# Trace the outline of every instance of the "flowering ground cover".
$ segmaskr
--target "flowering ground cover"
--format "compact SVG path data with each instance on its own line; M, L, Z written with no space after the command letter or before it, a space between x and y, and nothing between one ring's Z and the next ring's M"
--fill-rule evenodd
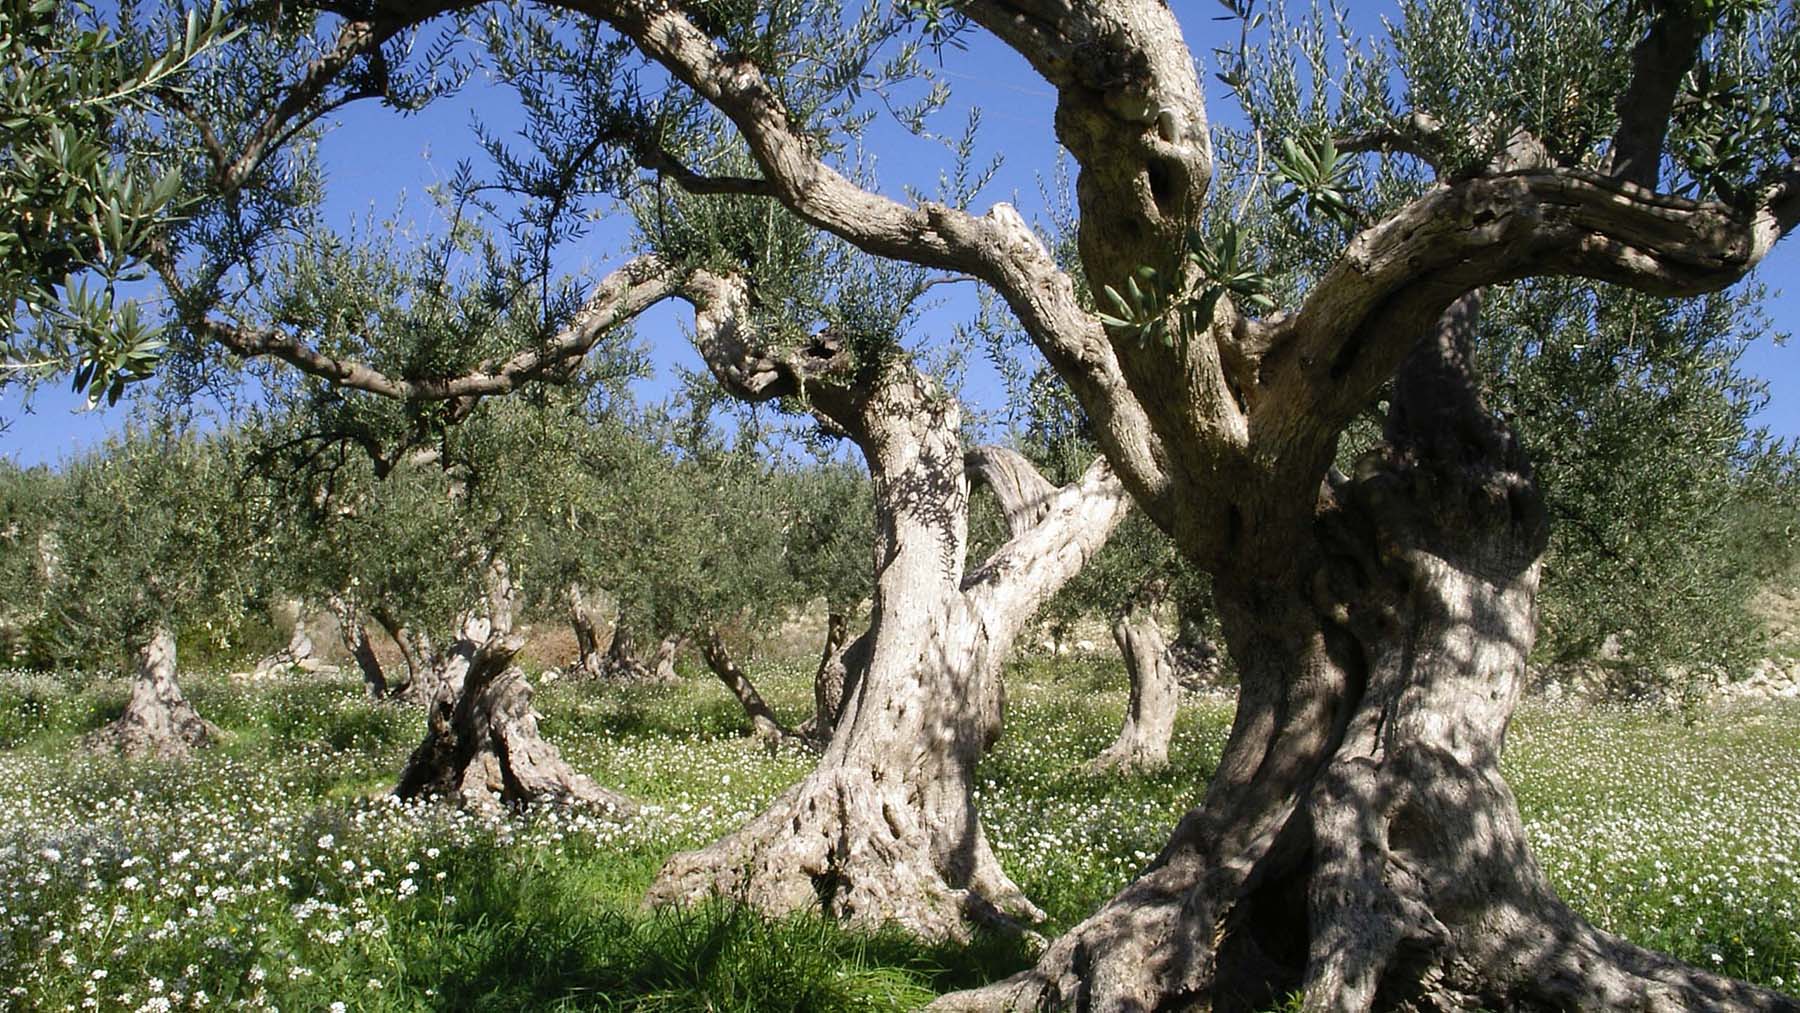
M556 810L485 817L391 800L383 791L422 732L422 717L408 708L365 701L356 683L309 677L254 684L185 675L185 687L202 712L231 733L228 743L183 764L131 763L83 754L75 741L123 706L123 685L76 674L0 676L0 1010L275 1008L290 1010L615 1009L654 1010L911 1009L941 990L1011 972L1028 959L1023 943L992 938L968 947L928 946L898 934L851 934L809 917L766 922L723 899L702 910L645 912L637 902L659 863L673 850L703 843L745 819L810 765L801 751L769 753L745 736L741 711L710 678L662 688L551 682L538 697L545 732L577 767L647 803L631 822ZM1572 904L1606 927L1689 960L1793 991L1800 970L1800 705L1757 704L1691 717L1526 705L1510 735L1508 768L1541 860ZM1109 742L1125 700L1120 671L1112 662L1029 662L1012 669L1007 734L982 771L981 808L1004 862L1060 929L1087 912L1152 856L1211 768L1231 716L1228 696L1188 699L1167 771L1147 778L1090 774L1084 763ZM811 700L804 671L764 672L762 686L776 708L797 719Z

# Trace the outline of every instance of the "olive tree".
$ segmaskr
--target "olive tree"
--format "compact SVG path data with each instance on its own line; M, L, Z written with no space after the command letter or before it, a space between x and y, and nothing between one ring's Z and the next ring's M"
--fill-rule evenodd
M520 8L413 2L337 8L268 77L286 87L226 87L237 106L204 162L215 191L239 189L292 131L343 100L417 95L419 76L403 72L410 31L467 18L548 111L558 87L578 112L532 119L581 180L637 168L698 199L784 213L901 269L973 277L994 291L1080 401L1117 480L1210 583L1242 691L1219 768L1161 853L1126 889L1047 948L1032 971L944 1004L1139 1009L1182 1004L1255 1007L1299 987L1310 1010L1479 1005L1794 1008L1794 1001L1664 959L1597 930L1558 900L1533 858L1498 760L1535 636L1535 599L1550 520L1517 433L1483 401L1473 339L1492 288L1538 276L1578 276L1669 297L1719 291L1745 277L1800 220L1793 100L1800 71L1795 10L1737 2L1476 5L1410 0L1384 36L1328 53L1334 32L1244 16L1245 43L1218 63L1251 126L1235 133L1210 124L1202 77L1174 9L1160 0L925 0L861 7L584 0ZM874 660L819 769L790 796L800 821L759 821L734 852L678 861L666 884L704 869L786 905L892 917L928 933L955 933L974 895L1020 911L965 806L904 791L852 868L810 864L859 827L880 770L962 769L979 733L943 701L981 698L978 674L933 657L974 604L955 565L961 486L950 401L897 358L854 354L846 335L770 327L788 308L756 245L728 259L646 255L599 281L584 305L523 351L415 380L315 346L312 331L222 314L166 260L189 331L243 354L268 354L394 396L464 398L506 390L651 301L677 296L696 306L696 342L729 388L805 398L860 444L878 488L877 627L891 637L893 665ZM1054 133L1075 161L1081 286L1012 206L977 211L955 177L936 198L893 198L854 163L863 100L923 66L919 46L982 30L1016 51L1057 95ZM1067 557L1023 533L1002 566L968 574L977 601ZM1332 467L1341 434L1386 389L1381 441L1348 472ZM724 125L743 159L700 158L684 131ZM545 176L525 194L578 192ZM901 610L902 596L946 606Z
M46 621L64 662L102 657L136 658L130 693L123 715L93 736L93 744L135 756L175 757L217 739L217 730L197 714L176 683L176 634L213 627L223 634L242 616L250 590L236 561L246 555L254 538L240 492L242 453L226 437L201 438L163 426L114 439L67 466L54 512L54 563L45 574Z
M222 6L191 10L164 35L145 37L113 32L95 16L93 5L42 0L6 0L0 12L0 170L0 346L0 384L63 370L72 371L75 391L88 393L89 402L117 401L128 382L147 376L164 344L160 330L136 300L124 297L120 289L142 277L143 260L163 229L180 217L180 175L117 157L120 119L145 112L179 94L189 65L229 36Z
M1610 690L1617 692L1703 688L1710 681L1740 676L1764 644L1749 600L1795 557L1794 542L1779 535L1793 521L1792 501L1770 496L1770 479L1794 468L1793 449L1772 441L1750 423L1766 396L1761 384L1741 372L1737 360L1746 342L1767 332L1756 289L1676 302L1564 279L1507 289L1487 316L1478 339L1488 401L1511 419L1534 458L1552 526L1544 561L1539 656L1549 666L1605 656Z
M61 477L46 467L21 468L9 460L0 462L0 583L12 590L0 610L0 654L9 664L38 665L48 663L45 619L48 587L57 575L57 547L53 506L60 491Z

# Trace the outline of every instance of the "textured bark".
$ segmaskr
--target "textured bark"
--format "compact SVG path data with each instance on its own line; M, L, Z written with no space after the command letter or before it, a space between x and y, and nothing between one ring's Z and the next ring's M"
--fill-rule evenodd
M686 641L684 635L672 634L662 638L652 656L649 667L651 681L659 683L668 684L680 681L675 669L675 662L681 648Z
M832 611L827 614L826 633L814 681L814 696L815 710L811 725L821 737L829 737L830 731L835 725L845 695L848 672L844 662L844 653L848 643L848 616L843 612Z
M436 665L436 653L428 637L413 630L397 618L391 610L378 605L370 610L370 615L398 648L406 671L405 682L390 685L390 692L394 697L427 704L435 694L435 688L428 677Z
M855 693L856 687L868 665L872 639L867 632L852 641L847 640L848 618L844 613L828 613L826 638L814 680L814 714L799 730L807 738L822 742L829 740L836 728L845 700Z
M1224 574L1215 586L1224 627L1245 674L1238 716L1205 802L1183 820L1163 854L1134 883L1048 949L1036 968L1000 984L940 1000L943 1009L1060 1008L1142 1010L1189 1006L1231 1011L1269 1008L1298 988L1309 1011L1475 1008L1800 1011L1794 999L1682 965L1595 929L1558 900L1530 853L1520 817L1497 765L1535 634L1533 602L1547 527L1535 484L1510 431L1483 410L1469 381L1467 335L1479 300L1467 296L1422 343L1397 379L1385 445L1323 491L1313 545L1279 581Z
M211 744L219 739L219 729L201 718L182 693L176 681L176 642L167 628L158 628L137 654L136 669L126 707L120 718L89 736L89 746L101 750L116 751L133 758L177 759L187 755L191 749Z
M1123 491L1098 461L1081 484L1059 491L1045 518L965 577L967 487L955 402L904 363L890 364L867 396L843 396L827 387L809 391L815 408L851 435L869 462L875 490L878 537L875 593L866 668L845 696L835 730L816 769L743 828L707 848L678 855L666 863L650 893L650 902L692 901L715 895L735 897L772 914L808 909L860 924L897 923L928 937L966 938L971 922L1010 924L1042 916L999 867L973 805L973 767L994 733L985 701L1010 644L1039 601L1056 590L1105 539L1125 511ZM730 376L703 327L701 344L716 372Z
M478 645L464 638L451 650L451 673L431 707L426 738L410 757L394 793L402 798L441 797L474 808L541 803L590 806L612 814L628 814L636 808L626 797L604 788L563 761L557 750L540 736L531 703L532 691L521 670L510 662L523 643L521 638L496 635Z
M1484 874L1453 882L1421 912L1405 907L1485 848L1503 863L1518 823L1492 767L1527 642L1536 554L1509 466L1476 439L1473 458L1447 457L1409 447L1404 430L1354 478L1319 492L1342 427L1395 375L1421 333L1465 292L1533 275L1582 275L1669 296L1719 290L1742 278L1800 221L1800 166L1768 166L1767 185L1733 203L1688 200L1632 183L1653 178L1676 71L1687 62L1677 23L1702 5L1650 3L1649 37L1634 53L1613 178L1572 159L1447 167L1443 178L1358 229L1294 307L1257 321L1224 297L1201 329L1171 346L1107 327L1023 217L1002 203L979 215L934 202L904 203L867 189L824 161L826 146L783 103L789 66L761 66L697 22L692 0L591 0L563 6L603 22L736 128L759 174L713 178L683 167L649 141L636 157L692 192L759 194L869 253L977 278L994 289L1082 403L1097 440L1135 498L1215 582L1223 627L1243 680L1238 717L1214 782L1153 869L1045 957L1034 996L1100 1009L1257 1003L1282 981L1321 985L1311 1002L1355 1008L1408 981L1445 994L1471 980L1506 1004L1574 1007L1792 1005L1619 949L1575 924L1538 890L1528 867L1511 886ZM1213 157L1197 66L1168 0L962 0L955 9L1019 52L1057 93L1056 134L1078 164L1080 274L1092 292L1150 266L1171 282L1198 281L1181 254L1185 233L1204 227ZM696 303L696 340L719 379L746 398L798 394L821 372L870 394L855 357L826 341L776 351L749 349L745 293L700 271L683 280L646 258L609 275L567 330L541 345L462 375L406 382L307 346L302 336L213 318L185 322L240 353L275 355L332 381L402 399L447 399L455 412L584 354L603 330L669 293ZM912 777L869 746L867 724L893 716L915 735L923 696L903 683L879 609L871 668L847 706L822 770L843 778L843 791L801 792L792 835L810 839L823 824L804 807L851 813L843 825L868 823L868 769ZM235 192L283 138L301 134L341 75L444 4L385 4L343 22L337 36L236 147L211 155L222 190ZM957 619L925 594L912 670L930 672ZM1343 827L1346 811L1361 813L1363 869L1316 840L1313 827ZM1381 884L1362 901L1329 892L1329 883ZM833 866L820 866L827 908L842 894ZM158 258L178 305L191 305L170 263ZM913 676L969 698L980 687ZM965 716L934 714L962 742ZM1327 922L1302 939L1309 903ZM913 798L897 798L902 824L919 811ZM1409 144L1429 150L1434 140L1408 126ZM920 853L909 844L879 856L908 860ZM1448 516L1475 522L1461 534L1442 525ZM1400 111L1409 126L1430 111Z
M512 660L525 642L512 631L517 592L504 560L494 559L487 570L484 610L465 616L450 647L439 655L428 680L436 688L429 704L427 735L409 758L394 792L402 798L437 796L474 808L543 803L590 806L621 815L635 810L632 802L573 769L540 734L531 704L532 689Z
M657 651L648 664L638 657L635 633L625 620L622 612L615 617L611 637L600 671L603 677L612 680L634 682L674 682L673 661L679 638L667 638L659 642Z
M366 691L372 699L380 700L389 697L389 689L384 669L371 644L361 609L342 597L334 596L329 603L337 622L341 640L362 674Z
M1153 581L1141 590L1115 620L1111 631L1122 656L1130 683L1130 696L1126 715L1118 738L1094 760L1094 766L1100 770L1146 771L1166 766L1179 700L1179 687L1172 656L1153 611L1165 593L1162 581Z
M599 636L599 624L594 605L580 586L572 585L568 591L571 624L577 642L577 658L569 670L571 674L598 677L605 673L606 660Z
M773 743L798 737L797 733L782 723L757 690L748 676L735 661L718 630L707 631L699 649L707 665L739 702L751 721L752 733L756 738Z

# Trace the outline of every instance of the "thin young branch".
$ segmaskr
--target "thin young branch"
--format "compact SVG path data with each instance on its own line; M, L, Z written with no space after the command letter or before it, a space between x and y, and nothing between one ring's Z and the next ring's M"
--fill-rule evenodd
M350 19L341 26L330 50L310 63L301 79L283 93L282 98L254 129L235 156L215 166L219 191L229 194L240 189L284 137L291 137L298 127L314 120L326 110L317 105L325 93L353 62L374 52L415 20L422 21L449 8L451 4L422 5L416 19L391 16L380 20Z
M774 197L776 192L768 180L756 177L718 176L700 173L689 167L661 145L639 139L634 145L634 156L641 167L658 173L670 179L687 192L698 195L736 195Z
M1333 145L1341 152L1347 154L1374 152L1407 154L1417 158L1436 169L1442 169L1441 122L1429 113L1415 111L1394 124L1336 138Z

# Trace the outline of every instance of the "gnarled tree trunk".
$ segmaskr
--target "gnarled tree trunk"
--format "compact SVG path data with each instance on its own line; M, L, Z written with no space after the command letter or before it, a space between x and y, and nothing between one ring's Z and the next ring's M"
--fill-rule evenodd
M854 693L856 687L868 665L872 640L867 632L852 641L847 640L848 617L842 613L828 613L827 634L814 681L815 714L799 729L803 736L821 742L829 741L835 729L845 700Z
M1116 618L1112 630L1130 681L1130 694L1127 712L1118 738L1094 760L1094 767L1101 770L1136 771L1154 770L1166 765L1179 699L1179 687L1173 661L1154 613L1167 588L1163 581L1155 579L1145 584Z
M341 640L362 674L366 690L371 699L381 700L388 698L389 690L384 669L371 644L361 608L341 596L332 596L329 605L337 621Z
M436 693L428 675L437 667L436 652L428 637L415 631L398 619L390 609L378 604L370 610L370 614L399 650L407 675L405 682L390 687L391 696L422 703L428 703Z
M118 719L88 737L91 748L116 751L133 758L177 759L186 755L193 748L209 745L219 738L218 728L201 718L184 696L176 681L176 643L173 635L166 627L158 627L137 653L136 668L126 708Z
M512 633L514 590L505 564L497 561L490 567L487 615L466 617L452 646L442 654L434 680L436 693L429 705L427 734L407 762L394 793L401 797L439 796L477 809L507 804L551 803L594 806L616 814L627 814L636 808L627 798L602 786L572 768L540 734L531 704L532 689L512 660L525 641Z
M258 678L275 675L314 660L316 656L316 647L305 627L305 604L297 599L289 599L281 602L280 621L291 628L289 640L284 648L258 661L252 672Z
M1601 932L1560 902L1531 855L1516 804L1497 766L1535 634L1533 604L1546 528L1536 485L1510 432L1482 409L1470 379L1467 334L1479 299L1460 301L1412 355L1397 381L1384 447L1323 490L1314 541L1277 573L1221 573L1215 586L1224 627L1244 677L1238 715L1206 800L1182 821L1162 855L1132 884L1050 947L1035 968L996 986L939 1000L942 1009L1259 1010L1304 989L1306 1010L1466 1009L1800 1010L1793 999L1691 968Z
M660 640L649 664L650 680L659 683L668 684L680 681L675 669L675 662L681 648L686 641L686 636L671 633Z
M673 665L685 637L675 634L662 637L648 662L638 657L635 634L621 611L614 620L612 635L601 669L601 674L606 678L616 680L661 683L672 683L679 680Z
M541 737L531 705L532 691L521 670L510 662L522 644L521 638L497 635L468 651L469 641L461 640L452 652L463 659L457 692L443 692L433 701L426 738L410 757L394 793L401 797L440 796L477 809L507 804L549 803L592 806L622 816L636 808L625 796L607 789L567 765L556 749Z
M993 733L992 684L1012 641L1040 600L1056 590L1104 540L1127 508L1123 490L1099 461L1079 485L1055 492L1042 521L1019 533L981 567L964 577L967 490L955 402L906 365L889 365L871 394L838 398L828 389L812 393L814 407L852 435L869 463L875 486L878 547L868 666L845 697L834 733L814 771L743 828L707 848L674 856L663 868L650 892L651 902L690 901L714 895L737 897L771 914L811 908L857 924L898 923L928 937L966 938L970 922L1010 923L1042 916L1001 869L988 844L973 804L973 768Z
M599 638L599 625L595 605L580 585L571 585L568 590L568 598L571 626L575 634L577 647L577 659L569 670L570 674L595 677L601 676L606 670L606 657Z

